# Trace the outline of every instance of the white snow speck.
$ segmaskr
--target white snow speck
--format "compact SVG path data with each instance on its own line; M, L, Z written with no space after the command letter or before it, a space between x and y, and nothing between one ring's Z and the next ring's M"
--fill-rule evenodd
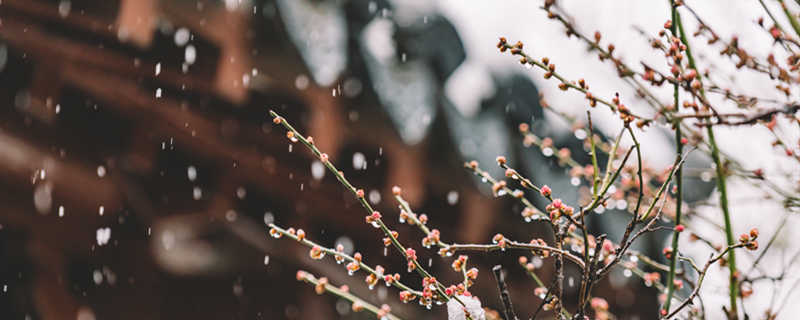
M457 191L453 190L451 190L447 195L447 201L449 205L454 205L458 203L459 198L459 194Z
M366 168L366 158L364 154L360 152L355 152L353 155L352 160L352 164L354 169L359 170L365 170Z
M319 160L312 162L311 167L311 173L313 178L317 180L319 180L323 178L325 173L325 167Z
M197 169L193 166L189 166L187 169L187 176L190 181L195 181L197 177Z
M192 45L188 45L185 50L184 57L186 64L190 65L196 62L197 54L196 48Z
M66 18L70 13L71 9L71 1L67 0L63 0L59 2L58 9L59 14L62 18Z
M202 197L202 189L199 187L194 187L193 190L193 199L196 200L200 200Z
M104 228L101 228L97 229L96 234L97 245L101 246L107 244L110 238L111 234L111 229L108 227Z
M381 200L381 195L379 191L374 189L369 192L368 197L371 203L375 205L379 204Z
M270 224L274 222L274 215L270 212L265 212L264 217L264 221L266 225Z
M176 45L180 47L181 47L185 45L189 42L191 36L190 31L186 28L180 28L175 32L174 36L174 40Z

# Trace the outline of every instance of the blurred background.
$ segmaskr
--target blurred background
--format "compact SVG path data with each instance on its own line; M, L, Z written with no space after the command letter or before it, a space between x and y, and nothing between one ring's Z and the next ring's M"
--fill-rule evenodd
M586 161L582 140L586 132L544 112L532 74L509 57L493 56L498 35L541 34L552 31L526 27L525 20L546 21L535 6L512 14L513 6L469 6L447 2L368 0L1 0L0 11L0 319L364 319L372 316L352 313L348 304L332 296L317 296L311 287L293 279L298 268L329 278L333 284L348 284L353 292L375 304L387 303L400 316L409 319L444 318L445 308L426 309L398 302L396 289L381 286L370 292L360 275L351 277L331 259L311 261L305 248L292 241L268 238L266 222L305 229L309 238L331 247L342 243L347 252L362 251L368 264L380 264L397 273L405 263L396 254L386 254L379 235L364 225L362 209L305 149L288 144L284 132L273 125L267 111L275 110L315 141L388 219L395 222L398 209L389 189L398 184L417 212L426 213L448 241L486 243L496 231L520 240L551 236L546 225L521 222L521 207L511 200L493 198L488 187L462 168L463 161L477 160L497 178L503 174L492 164L496 155L507 155L524 173L562 193L568 203L578 202L577 184L549 150L524 148L516 125L529 121L537 134L554 138L556 146L567 146L578 161ZM534 284L517 264L518 254L470 255L482 272L473 290L486 306L497 309L500 305L490 267L501 262L508 271L510 290L521 315L530 315L540 302L533 295ZM650 319L658 305L655 291L617 271L596 289L622 319ZM417 250L442 282L458 281L459 275L450 270L451 258L440 259L434 251ZM598 233L618 234L625 225L626 214L613 210L594 222ZM418 247L422 236L410 226L395 224L403 242ZM705 199L713 185L706 180L690 182L693 200ZM666 233L640 241L640 251L659 253ZM672 142L658 131L649 138L651 151L667 150ZM535 261L545 282L549 282L553 260ZM599 128L617 128L612 116L599 111ZM674 157L667 152L653 162L664 166ZM698 156L691 164L707 169L708 161ZM535 48L552 44L533 41L525 44ZM414 285L420 280L401 272ZM579 60L592 57L578 50Z

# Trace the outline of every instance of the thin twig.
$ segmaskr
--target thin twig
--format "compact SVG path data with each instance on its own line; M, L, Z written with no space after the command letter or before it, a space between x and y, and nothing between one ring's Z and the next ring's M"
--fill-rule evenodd
M514 310L504 277L501 265L495 265L492 269L498 286L500 297L504 307L504 313L507 320L519 320Z

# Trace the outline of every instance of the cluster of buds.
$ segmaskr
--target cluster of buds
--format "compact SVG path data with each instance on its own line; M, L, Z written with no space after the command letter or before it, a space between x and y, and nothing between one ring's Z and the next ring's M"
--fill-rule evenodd
M466 262L468 258L468 256L464 255L459 255L459 256L456 260L455 259L451 265L451 266L454 271L459 272L466 266Z
M594 311L596 320L607 320L611 318L609 311L608 313L609 308L609 304L604 298L595 297L590 300L590 306Z
M414 300L417 297L412 292L405 290L400 292L399 291L399 296L400 300L404 303L407 303Z
M298 229L296 232L297 241L301 241L302 242L305 238L306 234L304 230L302 229Z
M391 245L392 243L392 238L396 239L399 237L399 233L397 231L393 230L389 232L390 233L392 237L385 237L382 239L383 241L384 246L387 247Z
M692 109L696 112L700 110L698 104L694 101L684 101L682 106L683 106L684 109Z
M549 212L551 220L556 221L559 217L560 219L561 210L564 205L561 199L556 199L546 206L545 210Z
M346 267L347 270L349 275L353 275L354 273L360 269L360 264L362 259L362 255L358 252L354 254L353 259L356 261L353 261L347 264Z
M567 229L568 234L569 233L573 233L577 230L577 226L574 224L570 223ZM575 244L582 245L582 243L579 238L575 238L576 241L579 241Z
M421 305L425 305L426 307L431 306L434 298L434 293L436 289L438 282L435 277L424 277L422 280L422 296L419 302Z
M492 191L495 196L499 196L500 195L500 191L505 189L507 187L507 183L503 180L500 180L492 185Z
M524 256L520 256L517 262L529 272L533 272L536 268L536 267L533 263L529 262L528 258Z
M437 229L432 229L428 235L422 239L422 246L426 248L431 248L431 246L438 244L440 241L440 231Z
M329 282L327 278L326 277L323 277L319 278L317 283L315 287L315 292L319 295L324 294L326 290L326 286Z
M422 280L422 287L425 288L431 289L435 289L438 282L436 278L434 277L424 277Z
M282 237L282 233L280 232L275 228L270 228L269 233L272 237L277 239Z
M800 55L796 54L794 54L785 59L788 61L786 62L790 67L790 71L797 71L800 67ZM771 60L773 60L773 61L769 64L774 66L778 65L774 61L774 55L770 54ZM786 72L781 72L781 76L784 73Z
M679 279L673 279L673 284L674 286L677 290L681 290L682 289L684 285L683 286L683 281Z
M558 151L556 155L558 159L558 163L561 167L562 166L566 165L572 158L571 157L571 150L565 147L561 147Z
M549 299L549 301L548 299L544 305L543 304L542 310L547 311L553 310L559 304L559 300L558 297L551 295Z
M615 246L613 242L607 239L604 239L602 245L602 253L608 255L612 254L616 252L616 250Z
M544 141L542 138L541 142L542 141L540 144L540 138L533 134L525 134L523 138L523 144L525 147L529 147L534 144L539 144L541 146Z
M643 275L643 278L645 285L649 287L656 283L660 281L660 274L657 272L650 272L652 273L647 273Z
M388 274L383 276L383 279L387 287L392 285L395 282L400 280L400 275L397 273L393 274L395 275L388 275Z
M505 172L505 176L510 178L517 179L518 179L518 175L516 171L517 170L515 170L511 168L507 168Z
M473 267L474 268L469 269L466 273L467 280L470 280L470 285L472 280L476 280L478 275L479 271L478 269Z
M369 289L373 289L376 284L378 283L379 279L383 277L384 269L382 266L378 265L375 268L375 273L370 273L365 279L365 284L366 282L369 288Z
M666 259L672 259L672 256L674 252L672 247L671 246L669 247L665 247L662 251Z
M505 52L507 49L506 44L507 46L507 39L504 37L500 37L498 42L497 47L501 52Z
M586 91L585 96L585 97L589 102L590 107L596 107L597 103L597 98L593 96L593 95L590 91Z
M493 236L492 241L493 243L498 245L499 246L501 250L505 250L505 249L507 245L507 241L503 235L499 233L497 233L497 234Z
M409 212L403 209L401 209L399 216L399 222L402 223L407 223L410 225L415 225L416 221L423 225L427 223L428 219L427 215L423 214L419 215L419 217L414 213L413 212Z
M447 247L442 247L444 248L439 249L438 254L443 257L448 257L452 256L454 252L451 248Z
M758 248L758 244L757 240L756 240L759 234L758 230L756 228L752 228L749 233L744 233L740 235L739 239L740 243L746 244L746 248L749 250L757 250Z
M546 258L550 256L550 251L548 250L541 249L539 250L533 251L532 253L540 255L542 257ZM535 238L537 239L531 239L530 244L542 246L547 246L547 244L544 240L540 238Z
M382 217L379 211L373 211L372 214L365 216L365 222L372 225L376 228L379 228L380 226L378 222L381 218Z
M551 63L549 63L549 59L547 57L543 57L545 58L542 58L542 63L545 64L548 71L545 72L543 76L545 79L549 79L553 76L556 69L555 65ZM562 90L566 90L567 86L563 83L561 83L558 87Z
M618 249L618 247L611 241L607 239L604 239L602 243L600 254L601 254L601 257L605 257L604 262L606 265L613 262L614 258L615 255Z
M551 203L546 206L545 211L549 212L550 218L554 223L560 218L562 214L570 216L574 213L574 208L570 206L563 204L562 200L557 198L552 201Z
M407 248L405 252L405 255L408 262L407 265L408 269L408 272L411 272L416 269L416 262L417 258L415 250L411 248Z
M379 319L383 319L384 318L391 312L391 308L386 304L382 304L380 308L376 314L376 315Z
M613 262L618 249L619 250L621 249L610 240L606 239L603 242L602 251L600 251L602 255L601 257L605 257L603 262L607 265Z
M473 295L467 290L467 289L463 283L461 283L457 285L452 285L449 287L445 289L445 293L449 296L460 295L466 296L468 297Z
M549 186L545 185L544 185L540 188L540 192L542 196L548 198L551 196L552 192L551 188Z
M521 211L521 215L526 222L529 222L533 220L535 216L536 216L540 213L534 208L528 207L526 207Z
M497 48L501 51L499 52L504 52L508 49L510 49L510 52L515 55L517 54L521 54L522 52L523 47L523 43L519 41L513 45L508 45L507 39L505 37L501 37L500 36L498 44L497 42Z
M694 69L688 69L682 74L678 76L678 80L680 81L681 80L689 82L694 89L700 89L698 88L694 88L695 86L695 81L698 75L696 70ZM699 86L699 82L697 82L698 84Z
M320 247L316 245L314 245L309 251L309 255L312 259L317 260L324 258L325 254L324 250Z
M651 68L647 66L645 66L645 70L642 74L642 80L647 81L654 85L659 85L664 82L662 78L660 82L657 80L655 71Z
M411 214L403 209L401 209L399 216L399 221L401 224L404 223L408 222L410 225L414 225L414 221L411 219L413 214L412 212Z
M596 249L597 247L597 241L596 237L590 234L590 235L587 236L586 244L585 245L590 249Z
M547 288L543 287L538 287L534 289L534 295L538 296L539 298L544 299L546 296L548 291Z
M345 261L344 252L344 246L341 244L337 244L336 248L335 249L336 253L334 257L334 258L338 265L339 264L343 263Z
M589 89L589 86L586 84L585 79L582 78L578 80L578 86L583 89Z
M597 297L595 297L591 299L590 304L591 308L597 312L598 311L606 311L609 309L609 305L607 301L605 299Z
M626 123L630 123L633 122L634 118L633 114L631 112L625 105L620 102L619 93L615 93L615 95L613 99L612 97L612 102L616 107L617 111L619 112L619 116L622 121Z
M683 58L683 53L686 49L686 47L676 35L669 36L670 47L666 53L666 57L671 57L676 64L680 64ZM672 25L672 21L668 21L664 24L665 29L669 29ZM666 36L665 30L661 30L659 33L660 36Z

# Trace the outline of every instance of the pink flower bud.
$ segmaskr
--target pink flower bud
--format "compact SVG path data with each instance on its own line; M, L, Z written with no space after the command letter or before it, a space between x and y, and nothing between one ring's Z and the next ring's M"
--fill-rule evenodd
M540 190L541 195L545 197L549 197L551 195L551 191L552 192L550 187L546 185L545 185L541 187Z

